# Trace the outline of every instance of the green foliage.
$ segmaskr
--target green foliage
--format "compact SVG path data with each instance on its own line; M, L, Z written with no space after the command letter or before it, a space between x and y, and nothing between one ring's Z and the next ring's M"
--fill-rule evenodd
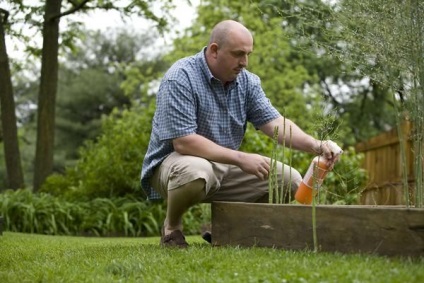
M47 194L34 195L30 190L24 189L14 191L8 190L0 195L0 211L4 218L4 225L6 230L32 233L55 234L69 234L77 232L78 228L83 211L70 203L63 202Z
M124 19L137 15L156 25L157 31L163 32L167 29L167 25L174 20L171 12L175 7L171 1L133 1L129 3L125 1L69 1L34 3L25 3L21 1L10 1L6 6L2 7L5 17L1 24L5 29L5 33L9 38L8 43L12 44L10 50L16 50L21 58L12 61L12 69L20 72L12 72L11 81L20 81L20 78L32 72L28 62L37 61L34 70L35 75L29 81L34 82L34 77L40 78L38 70L40 55L57 56L57 47L47 43L43 48L56 48L55 52L40 52L40 37L46 42L56 42L60 39L59 53L61 58L51 58L47 60L43 57L42 70L49 69L51 77L43 73L41 77L41 83L34 85L41 85L40 98L33 103L27 103L34 109L34 104L39 102L37 109L44 113L38 121L39 131L37 152L35 161L37 165L32 168L35 173L35 189L38 189L40 182L44 181L46 175L62 166L68 161L75 158L75 151L81 144L81 139L91 138L96 134L95 122L85 120L80 124L69 116L64 119L56 119L61 124L58 128L63 130L61 138L56 139L58 148L63 145L62 151L56 151L56 168L53 168L53 150L55 110L57 78L57 61L63 61L61 55L70 52L76 54L79 47L86 51L87 44L92 42L92 37L88 36L82 45L78 46L79 39L84 38L82 27L77 15L86 14L93 11L115 11ZM123 78L116 83L116 76L111 79L112 75L106 78L94 75L92 71L79 76L72 73L76 79L71 82L79 81L97 89L98 93L88 92L99 97L108 96L98 105L91 105L95 110L88 113L100 118L96 114L108 112L116 105L109 106L114 103L128 104L130 100L119 92L119 85ZM126 53L123 59L134 61L136 53L140 54L140 46L147 46L146 36L136 45L132 44L140 38L130 31L107 45L94 46L95 50L108 54L110 61L100 61L108 56L91 57L91 61L96 61L105 65L116 59L122 59L119 55ZM45 32L45 29L54 26L44 23L51 20L51 16L55 17L52 23L65 22L58 32ZM93 95L87 96L87 89L79 93L76 87L71 94L77 94L81 103L81 96L93 98ZM69 66L76 62L68 59ZM125 101L116 102L118 96ZM72 84L66 86L65 91L71 88ZM71 110L65 106L61 110ZM76 98L77 95L72 95L68 97ZM108 71L112 71L110 64ZM118 64L112 67L118 68ZM14 172L14 168L8 168ZM115 94L112 98L110 93ZM97 52L88 53L92 55ZM45 96L47 100L42 101Z
M268 137L258 130L257 130L250 124L248 124L247 127L245 135L241 146L240 149L242 151L255 153L263 155L270 155L270 152L271 154L273 148L273 144L272 139Z
M32 180L34 153L33 147L32 147L35 143L35 133L32 127L22 127L18 129L19 141L23 171L25 172L25 188ZM3 142L0 142L0 192L6 189L10 189L6 185L6 167L4 151L4 146Z
M152 30L141 33L130 29L109 30L105 33L89 31L85 31L83 38L74 45L79 48L69 54L62 65L60 74L56 118L56 135L55 158L56 167L63 167L73 164L78 157L78 149L83 145L84 141L93 140L101 133L101 120L103 115L109 115L114 108L123 109L129 106L132 100L140 99L148 92L149 84L163 68L162 60L156 57L159 55L149 53L148 49L154 45L157 39L157 34ZM135 76L137 71L137 83L128 86Z
M89 141L81 149L80 154L81 158L74 167L67 168L64 178L69 180L62 180L57 176L53 176L47 179L45 184L41 190L45 192L60 191L76 198L88 198L105 197L124 196L128 194L142 194L140 189L139 178L141 163L147 150L151 129L151 122L154 111L154 103L148 107L134 107L129 110L115 111L109 116L104 118L102 125L102 133L96 141Z
M87 140L94 140L100 133L101 119L102 115L108 115L115 107L119 109L129 105L130 101L123 93L119 86L122 80L118 73L108 73L103 70L93 68L79 71L75 77L75 72L70 72L66 70L62 70L57 107L56 132L57 136L56 143L56 157L58 157L60 152L64 152L66 160L75 160L78 156L77 149Z
M366 0L362 1L341 1L340 11L331 15L339 21L342 32L341 39L345 41L349 52L339 52L338 55L344 60L356 59L355 64L358 70L380 84L390 89L393 94L393 104L396 111L398 124L402 123L404 119L411 121L414 126L414 130L411 136L414 144L413 152L414 156L415 186L415 203L417 207L424 207L424 176L423 161L424 103L424 22L422 16L424 12L424 2L413 0L398 1L394 0L386 1L376 1ZM406 175L407 169L403 168L403 184L405 191L408 191L409 176ZM402 155L406 159L404 151Z
M348 147L342 154L339 162L337 163L332 171L328 173L325 179L318 195L318 201L322 204L333 204L346 205L359 204L360 195L367 183L367 172L361 168L364 156L362 153L356 153L353 147Z
M165 208L164 203L152 203L139 198L132 197L108 198L97 198L85 201L70 201L62 197L58 197L45 193L34 194L29 190L23 189L14 191L8 190L0 195L0 213L4 218L4 230L17 232L46 234L51 235L73 235L96 236L156 236L160 234L160 229L165 216ZM183 222L186 234L199 234L202 225L210 222L210 212L208 204L202 204L191 208L187 214L189 216Z
M62 13L68 12L75 17L65 15L59 18L66 23L61 29L61 48L74 51L76 47L75 44L81 35L84 26L78 16L87 15L94 11L98 12L113 11L119 14L122 18L127 20L132 16L138 16L146 20L159 31L163 32L169 29L169 25L176 19L172 14L175 7L173 1L164 0L151 2L152 1L133 1L131 2L111 0L98 0L81 2L69 1L62 1L60 9ZM14 0L9 2L7 6L3 7L9 14L8 20L6 24L6 34L10 35L14 39L18 41L18 45L25 46L25 54L39 57L41 53L37 39L41 36L46 6L52 3L38 2L27 3L23 1Z
M392 93L388 87L368 74L359 70L372 67L372 63L365 57L360 57L353 56L347 60L342 54L350 54L350 48L344 28L337 16L344 17L340 12L339 2L332 2L316 0L309 0L305 1L284 1L284 4L276 4L276 8L286 23L284 28L289 36L295 40L290 40L294 53L291 59L305 67L312 76L317 78L317 83L309 81L310 86L320 95L321 99L320 103L327 109L331 109L337 113L338 120L344 122L346 129L345 134L338 138L345 144L351 145L369 138L395 124L395 109L392 103ZM362 16L354 16L347 10L347 15L353 19L351 23L352 30L357 34L357 19ZM354 5L351 1L345 1ZM361 15L367 15L367 11Z

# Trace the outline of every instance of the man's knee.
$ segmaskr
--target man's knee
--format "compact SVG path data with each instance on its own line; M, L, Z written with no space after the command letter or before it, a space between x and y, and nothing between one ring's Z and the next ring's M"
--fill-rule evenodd
M171 170L169 177L168 190L172 190L180 187L190 183L192 183L187 186L205 186L205 182L210 182L211 177L214 173L211 163L207 160L202 158L191 156L185 156L183 160L174 166Z
M160 165L155 171L150 180L153 188L160 194L162 198L166 199L170 190L178 188L198 179L206 180L205 176L209 166L207 160L192 156L185 156L177 154L173 154ZM204 168L199 170L195 168Z
M179 201L183 202L188 202L192 204L200 202L205 199L206 195L205 185L206 181L202 178L199 178L182 185L181 186L168 191L168 202L170 199Z
M194 191L192 192L204 190L205 186L205 179L201 178L199 178L194 180L193 180L184 184L177 188L170 190L171 191L177 190L181 190Z

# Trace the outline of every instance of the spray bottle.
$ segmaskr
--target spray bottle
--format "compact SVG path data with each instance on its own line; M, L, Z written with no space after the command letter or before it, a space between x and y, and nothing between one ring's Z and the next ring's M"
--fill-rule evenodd
M311 204L314 196L315 196L323 182L328 172L332 170L334 163L329 163L325 157L321 156L316 156L312 161L304 177L299 186L295 195L295 199L300 203L305 204ZM337 156L343 152L339 146L335 143L331 141L327 141L327 144L331 151ZM335 160L339 159L336 156Z

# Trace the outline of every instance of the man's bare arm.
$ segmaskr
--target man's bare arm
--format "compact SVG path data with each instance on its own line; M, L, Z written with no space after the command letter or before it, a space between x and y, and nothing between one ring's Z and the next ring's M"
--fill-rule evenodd
M275 119L259 128L263 132L268 136L272 138L274 134L275 127L278 127L278 142L282 145L284 140L286 146L290 146L288 145L291 144L293 149L304 151L309 153L320 154L322 151L321 146L322 142L318 140L307 134L302 130L293 122L289 119L280 116L279 118Z

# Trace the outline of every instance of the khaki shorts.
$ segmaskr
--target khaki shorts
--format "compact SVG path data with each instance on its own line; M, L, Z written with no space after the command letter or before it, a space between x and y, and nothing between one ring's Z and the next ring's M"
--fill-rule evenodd
M154 189L165 199L169 190L177 189L178 187L200 178L205 180L206 199L202 202L221 201L260 202L268 202L268 180L263 181L259 179L254 175L246 173L238 167L234 165L224 164L210 161L203 158L187 155L182 155L176 152L172 152L156 169L150 181ZM293 195L301 181L302 177L296 169L278 162L277 166L278 184L282 184L282 175L284 178L283 188L288 200L288 192L290 192L291 199L293 199Z

